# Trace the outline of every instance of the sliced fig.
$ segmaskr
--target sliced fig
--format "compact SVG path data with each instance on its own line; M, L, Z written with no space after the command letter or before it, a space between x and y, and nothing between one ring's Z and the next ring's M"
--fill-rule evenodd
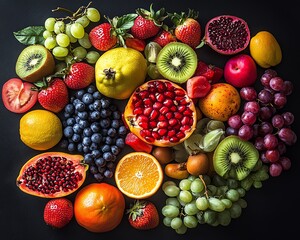
M89 166L83 163L83 156L64 153L62 152L44 152L33 157L26 162L21 169L17 178L16 181L17 186L24 192L28 194L44 198L56 198L66 196L74 192L84 183L86 176L86 172Z
M151 80L143 84L136 89L131 96L125 108L124 115L124 120L132 133L134 134L144 141L155 146L167 147L176 145L182 142L191 135L195 128L197 120L195 106L191 98L189 98L186 91L178 85L168 80L162 79Z
M228 15L221 15L216 17L215 17L208 21L206 25L205 30L204 43L210 46L212 49L221 54L228 55L232 55L240 52L244 50L249 44L251 36L250 35L250 31L247 22L241 18L236 16Z

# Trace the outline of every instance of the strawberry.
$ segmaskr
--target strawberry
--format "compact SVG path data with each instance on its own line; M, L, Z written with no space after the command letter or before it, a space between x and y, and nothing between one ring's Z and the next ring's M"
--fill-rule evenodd
M174 33L177 39L182 42L190 46L195 49L200 43L201 41L201 28L200 24L196 19L198 16L198 12L194 12L196 11L190 9L188 13L183 12L180 14L176 13L172 14L169 14L170 17L175 26L175 30Z
M140 151L144 152L151 153L153 146L143 141L134 134L130 132L126 135L125 139L125 143L129 146L134 150L136 151Z
M114 17L112 20L108 18L107 17L108 23L103 23L95 27L90 31L89 36L90 41L93 46L94 47L98 50L102 51L106 51L118 45L122 45L123 46L125 45L124 38L131 36L127 33L129 30L133 25L134 20L137 16L137 14L128 14L121 17Z
M130 48L132 48L138 51L144 51L146 44L145 40L140 39L136 38L134 38L128 37L130 38L126 38L125 43L126 46Z
M202 61L199 61L195 72L194 75L195 76L205 76L209 82L210 83L212 84L217 82L222 78L223 74L223 69L219 67L215 66L211 64L208 64Z
M157 43L162 47L163 47L169 43L172 42L177 41L176 37L169 31L164 29L163 29L159 32L160 33L156 35L152 41Z
M140 201L136 199L133 205L131 205L131 208L127 210L127 214L129 214L129 215L128 219L131 226L139 230L147 230L155 228L159 225L159 215L156 207L152 202L145 200Z
M89 64L87 63L81 62L77 62L72 64L71 64L69 69L66 74L64 78L64 80L68 88L75 90L81 89L86 87L92 83L94 81L95 77L95 68Z
M131 28L131 34L136 38L143 39L147 39L156 35L157 35L163 24L163 20L169 16L165 13L165 9L163 8L155 12L152 7L152 3L150 6L150 11L140 8L136 9L136 12L138 15L134 21L134 23L132 27Z
M45 80L40 82L36 82L35 85L38 89L39 93L38 94L38 101L42 107L50 111L57 113L61 111L67 104L69 100L68 97L68 89L66 85L62 79L58 78L52 78L54 79L49 78L49 81Z
M52 199L46 203L45 207L44 208L44 220L46 224L54 228L58 229L63 227L67 225L72 219L74 214L73 207L73 203L69 200L65 198L58 198L56 199Z

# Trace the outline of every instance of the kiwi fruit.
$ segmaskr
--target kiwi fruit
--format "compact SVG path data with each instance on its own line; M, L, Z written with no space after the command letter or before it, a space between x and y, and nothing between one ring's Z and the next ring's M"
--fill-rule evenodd
M219 143L214 152L213 159L213 166L216 173L221 176L225 178L233 178L237 180L241 180L247 177L252 170L256 165L259 158L259 152L252 143L244 140L239 137L234 135L231 135L226 137Z
M30 45L24 48L19 55L15 67L16 73L22 80L30 82L35 82L42 79L44 77L53 74L55 67L55 61L53 56L50 51L42 45L36 44L34 45Z
M197 65L197 55L195 51L191 47L186 44L179 42L171 42L163 47L158 54L156 62L157 68L161 75L167 79L176 83L180 84L185 82L194 75Z

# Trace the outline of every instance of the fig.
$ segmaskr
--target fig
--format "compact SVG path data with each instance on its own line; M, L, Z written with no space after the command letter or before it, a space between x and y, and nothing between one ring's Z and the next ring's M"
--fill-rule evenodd
M17 178L16 183L20 190L28 194L44 198L57 198L66 196L76 191L84 182L86 178L86 172L89 166L83 162L83 156L79 155L63 153L64 152L44 152L33 157L26 162L21 169Z

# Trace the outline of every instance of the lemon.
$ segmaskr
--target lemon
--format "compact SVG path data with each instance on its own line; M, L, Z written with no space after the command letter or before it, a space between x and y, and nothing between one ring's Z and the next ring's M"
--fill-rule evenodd
M267 31L261 31L251 38L249 46L250 48L250 53L253 58L256 62L257 64L263 68L267 68L278 65L281 62L282 58L282 53L281 48L278 42L272 33L271 33Z
M20 137L23 143L29 147L36 150L46 150L51 148L55 146L59 142L62 137L62 124L58 116L51 112L46 110L32 110L25 114L20 120L20 124L19 129Z
M95 68L95 73L96 85L99 92L108 97L116 99L128 99L135 89L144 82L146 77L147 71L147 62L142 53L136 50L131 48L118 47L109 50L100 56L96 63Z

